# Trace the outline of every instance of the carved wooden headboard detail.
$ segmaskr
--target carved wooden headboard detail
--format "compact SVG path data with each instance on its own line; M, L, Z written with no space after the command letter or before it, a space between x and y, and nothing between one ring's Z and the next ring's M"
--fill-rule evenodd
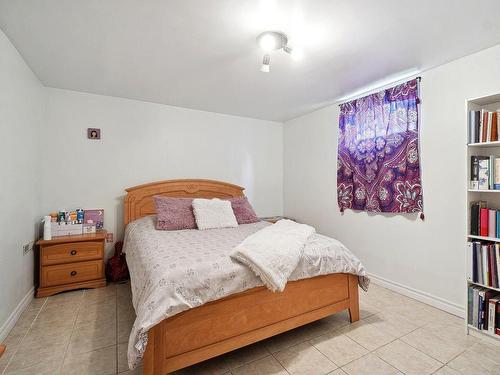
M177 180L167 180L158 182L154 182L125 189L127 193L124 202L124 224L126 225L130 222L139 218L156 213L153 197L157 195L172 197L201 198L226 198L243 196L243 188L239 186L223 182L213 180L195 179L179 179Z

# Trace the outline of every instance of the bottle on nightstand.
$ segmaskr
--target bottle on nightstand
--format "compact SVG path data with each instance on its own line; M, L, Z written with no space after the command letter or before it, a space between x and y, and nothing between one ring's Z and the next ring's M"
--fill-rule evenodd
M43 239L46 240L50 240L52 239L51 228L51 216L45 216L43 222L44 222L43 231Z

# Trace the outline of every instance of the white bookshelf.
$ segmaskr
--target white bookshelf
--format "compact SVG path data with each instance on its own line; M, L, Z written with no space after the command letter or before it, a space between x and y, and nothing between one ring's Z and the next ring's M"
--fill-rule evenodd
M500 193L500 190L496 190L476 189L469 189L468 192L485 193Z
M500 190L486 190L470 189L470 157L474 155L488 156L489 155L498 155L500 158L500 141L493 142L471 143L467 144L467 174L466 172L467 180L467 204L466 208L467 218L467 232L466 236L467 242L472 241L482 241L500 243L500 238L471 235L471 228L470 213L471 203L475 201L482 200L487 202L488 207L500 209L500 194ZM490 111L500 109L500 94L468 100L466 106L467 142L469 138L469 111L485 109ZM466 276L466 300L465 323L467 334L484 335L500 341L500 335L492 334L468 324L468 296L467 294L469 285L475 285L499 292L500 294L500 288L495 288L470 281ZM469 264L468 260L471 255L467 244L465 245L467 258L466 264Z
M492 237L481 236L475 235L468 235L468 238L473 239L484 241L496 242L500 242L500 238Z
M500 141L496 141L492 142L488 142L474 143L470 143L469 142L468 147L482 147L480 148L489 147L499 147L500 145Z

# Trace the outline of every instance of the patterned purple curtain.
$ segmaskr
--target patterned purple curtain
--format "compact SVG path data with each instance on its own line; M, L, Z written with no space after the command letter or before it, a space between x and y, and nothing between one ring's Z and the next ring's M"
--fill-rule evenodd
M337 177L337 186L338 204L341 211L348 209L382 212L404 213L423 212L422 188L420 174L418 134L418 80L414 79L398 86L340 105Z

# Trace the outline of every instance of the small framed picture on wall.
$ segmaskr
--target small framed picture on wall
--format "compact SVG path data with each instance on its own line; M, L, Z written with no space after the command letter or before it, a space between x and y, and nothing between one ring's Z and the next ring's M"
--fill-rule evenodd
M98 128L88 128L87 131L87 135L88 139L98 140L101 139L101 130Z

